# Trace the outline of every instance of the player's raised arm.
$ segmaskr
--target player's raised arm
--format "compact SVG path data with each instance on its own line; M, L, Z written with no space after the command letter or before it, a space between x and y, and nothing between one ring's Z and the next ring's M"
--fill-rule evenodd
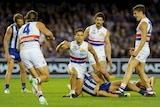
M69 49L70 47L70 42L69 42L65 40L66 41L61 42L58 46L57 44L56 51L59 52L60 52L66 49Z

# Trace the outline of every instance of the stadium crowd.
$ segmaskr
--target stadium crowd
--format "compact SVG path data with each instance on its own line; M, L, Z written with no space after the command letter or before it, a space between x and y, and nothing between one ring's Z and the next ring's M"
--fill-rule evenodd
M43 52L45 57L48 58L56 58L61 57L65 58L69 57L67 52L61 53L63 54L56 53L55 48L57 44L64 40L72 41L74 39L73 36L73 32L75 28L81 27L85 29L87 26L93 24L94 22L93 23L94 14L99 11L103 12L106 16L106 20L104 26L108 28L111 32L111 36L112 54L112 58L127 58L130 56L128 52L129 47L133 47L134 43L135 35L135 26L136 28L135 21L137 21L133 18L132 13L130 8L120 8L116 5L114 4L110 4L98 3L94 2L89 4L81 3L72 4L64 1L56 4L52 3L29 2L22 3L10 2L2 2L1 0L0 5L0 58L4 58L5 56L3 46L3 40L5 32L6 29L8 25L12 23L12 18L14 13L19 12L25 15L27 11L31 9L36 9L34 10L38 11L40 20L45 23L48 28L51 29L56 38L56 42L52 42L51 45L54 51L50 52L48 48L47 50L45 43L43 46ZM151 39L150 46L151 44L151 53L149 57L154 58L160 57L160 53L159 55L160 49L160 17L160 3L159 1L157 2L153 2L147 7L148 11L147 16L152 19L151 20L153 23L153 33Z

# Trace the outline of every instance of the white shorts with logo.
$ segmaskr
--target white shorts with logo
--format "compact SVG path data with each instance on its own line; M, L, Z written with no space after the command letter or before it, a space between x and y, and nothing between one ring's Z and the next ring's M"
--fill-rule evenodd
M106 57L104 47L97 46L96 49L94 46L94 49L98 57L98 61L100 62L101 61L106 61ZM94 58L93 53L92 55L89 51L88 54L88 60L91 65L95 64L96 62Z
M43 55L40 49L36 49L32 50L24 50L20 52L20 54L21 58L27 69L29 69L33 67L37 68L42 67L47 65L47 64Z
M80 64L72 62L71 61L68 65L68 72L69 74L69 70L72 68L74 68L77 72L77 78L79 78L83 79L84 77L84 73L85 73L87 69L86 68L86 63Z

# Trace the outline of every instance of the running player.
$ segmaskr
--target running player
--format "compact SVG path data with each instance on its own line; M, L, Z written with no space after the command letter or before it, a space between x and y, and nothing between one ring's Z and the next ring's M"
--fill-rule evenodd
M35 79L32 80L33 84L34 82L37 84L38 88L38 95L39 101L41 105L48 105L47 101L44 97L42 93L42 88L41 86L43 82L45 82L49 81L50 77L50 75L47 64L40 48L39 39L40 35L40 31L41 32L49 38L49 39L54 40L56 40L55 39L52 32L47 28L46 27L43 23L38 21L38 14L36 11L32 10L31 10L27 12L26 16L27 22L20 28L19 33L19 44L20 54L21 58L24 63L26 67L30 73Z

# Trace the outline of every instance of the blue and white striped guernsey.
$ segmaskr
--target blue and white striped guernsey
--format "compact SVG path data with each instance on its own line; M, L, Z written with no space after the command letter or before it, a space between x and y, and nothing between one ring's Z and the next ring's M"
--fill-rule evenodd
M97 83L93 80L91 75L89 75L91 74L87 72L86 74L85 72L84 78L83 91L91 95L96 96L96 92L95 94L94 89Z
M15 23L14 23L9 26L12 28L12 32L11 37L9 41L9 46L8 44L9 47L7 48L18 49L18 29L15 25Z

